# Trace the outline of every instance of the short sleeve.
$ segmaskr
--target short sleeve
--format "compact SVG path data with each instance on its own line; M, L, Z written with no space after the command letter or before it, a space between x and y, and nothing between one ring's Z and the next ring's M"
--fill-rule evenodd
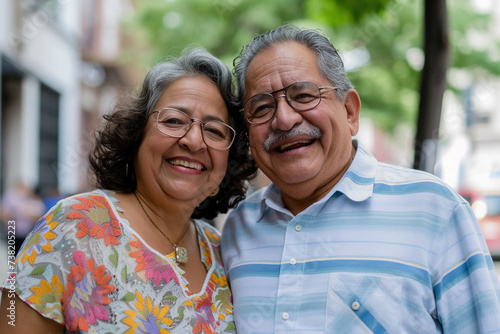
M35 225L33 229L26 238L18 254L13 267L10 271L9 276L2 286L10 290L14 285L16 294L24 301L34 309L44 316L60 323L64 324L61 300L63 296L64 288L64 278L63 271L60 264L60 253L62 238L56 238L61 233L62 209L62 202L60 204L43 216Z
M122 233L121 226L111 204L100 191L96 191L67 198L61 201L38 221L19 251L13 271L3 286L7 288L14 285L19 297L43 316L65 325L71 331L81 330L85 332L99 321L108 324L111 318L109 306L111 302L111 294L116 290L106 266L116 256Z

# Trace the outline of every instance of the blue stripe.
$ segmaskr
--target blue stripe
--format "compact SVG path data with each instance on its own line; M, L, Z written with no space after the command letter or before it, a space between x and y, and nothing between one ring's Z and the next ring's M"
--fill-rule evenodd
M359 319L374 333L372 334L383 334L388 333L388 332L367 309L361 304L360 303L360 307L358 310L354 311ZM354 295L349 301L346 305L352 305L352 303L360 299L358 297Z
M383 183L374 183L374 193L390 195L415 194L413 193L433 193L441 196L450 200L455 199L455 197L448 188L445 187L441 184L434 182L416 182L418 183L400 184L391 185Z
M495 270L495 266L491 256L487 255L489 256L485 256L485 258L487 265L490 270Z
M242 209L251 210L257 210L260 208L261 204L261 202L252 202L246 201L248 202L242 202L233 210L244 210Z
M439 301L442 295L443 294L457 283L461 281L470 275L474 271L480 268L487 267L487 263L483 254L477 254L472 256L460 266L456 268L446 275L443 278L434 288L434 292L436 297L436 301Z
M403 276L417 281L427 286L431 286L431 279L430 275L426 270L413 266L401 263L379 260L355 260L335 259L333 260L309 261L304 263L300 262L294 265L287 264L252 264L242 265L230 269L229 274L231 280L246 277L254 277L258 276L269 277L278 277L281 270L281 274L293 274L302 273L306 275L311 275L336 272L373 273L386 273L400 277Z
M426 270L413 266L401 263L381 260L360 260L336 259L335 260L315 261L307 262L305 265L305 274L311 274L335 272L378 273L385 273L395 275L401 277L401 276L413 279L425 285L430 286L431 278L430 274Z
M469 333L473 332L474 325L477 318L492 319L499 320L498 315L500 314L500 310L498 304L498 296L490 291L481 291L483 292L478 292L473 300L469 300L465 303L460 305L444 327L444 333L458 333L465 330L464 328L469 329ZM496 327L492 330L486 333L500 333L500 322L495 321Z
M344 177L351 179L354 183L361 185L370 185L374 183L375 179L373 178L368 178L362 177L355 173L351 171L347 171L344 175Z
M263 264L246 264L248 265L243 265L230 269L228 273L228 277L232 280L244 277L253 277L257 276L266 277L279 277L280 267L279 265Z

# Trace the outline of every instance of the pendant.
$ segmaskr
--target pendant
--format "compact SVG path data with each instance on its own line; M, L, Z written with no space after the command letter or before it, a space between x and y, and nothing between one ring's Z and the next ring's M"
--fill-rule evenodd
M175 257L177 262L180 263L187 263L188 259L187 253L187 249L183 247L179 247L175 246L174 248L175 252Z

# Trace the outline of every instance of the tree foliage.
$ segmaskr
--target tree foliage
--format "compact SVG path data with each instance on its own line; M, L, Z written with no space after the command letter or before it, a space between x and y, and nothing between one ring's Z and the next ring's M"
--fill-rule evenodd
M185 47L191 45L202 46L229 64L240 51L242 46L260 33L274 28L286 22L290 22L303 17L302 0L276 0L272 1L262 0L247 1L239 0L142 0L135 2L136 11L134 16L130 19L126 27L129 32L136 34L135 40L143 44L143 48L147 49L148 55L143 59L151 65L166 55L177 55Z
M496 76L500 76L500 37L494 34L495 17L489 13L482 13L471 10L470 1L456 0L448 0L453 11L450 17L450 29L452 36L451 44L453 48L452 59L452 66L456 68L467 69L473 72L486 72ZM450 82L451 86L455 83Z
M423 62L422 42L423 25L422 0L211 0L134 0L135 12L125 24L125 29L133 39L130 50L124 55L125 59L146 68L168 55L176 55L187 45L196 45L204 47L230 65L243 46L259 34L288 22L304 27L321 29L338 49L343 57L351 79L360 94L363 103L362 115L370 118L385 131L390 132L400 123L415 124L418 109L420 73ZM450 31L450 40L452 47L451 67L477 70L500 75L498 39L486 44L483 48L472 47L470 32L485 33L490 30L493 18L486 14L480 14L471 9L470 0L448 0ZM454 83L450 82L451 88L455 87Z
M370 14L378 14L384 12L388 3L392 0L306 0L305 7L308 19L320 21L334 27L346 23L360 24L364 17Z
M350 70L350 79L355 85L363 101L362 115L371 118L381 128L390 133L398 123L414 124L417 112L419 93L419 76L423 54L420 48L422 35L422 24L417 15L421 12L420 1L410 3L390 3L381 15L374 14L366 15L357 26L348 25L340 29L339 34L352 36L350 43L344 47L348 50L365 50L369 56L369 60L362 66ZM413 54L417 58L412 65L407 59Z

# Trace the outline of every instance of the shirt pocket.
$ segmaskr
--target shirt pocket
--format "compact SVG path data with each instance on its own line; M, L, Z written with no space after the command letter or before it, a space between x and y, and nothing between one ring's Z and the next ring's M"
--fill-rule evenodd
M332 273L329 280L325 328L325 333L374 333L378 334L389 333L442 333L427 310L432 307L432 295L426 294L420 283L416 282L404 277L370 275L358 274Z

